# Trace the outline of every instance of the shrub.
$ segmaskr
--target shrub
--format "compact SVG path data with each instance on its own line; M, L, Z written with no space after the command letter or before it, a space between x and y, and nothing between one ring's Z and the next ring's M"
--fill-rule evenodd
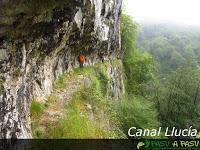
M71 108L67 110L67 111L63 118L60 119L60 120L55 127L50 127L48 132L51 139L52 138L69 138L73 139L88 138L102 138L109 134L109 132L105 131L99 124L92 121L84 114L82 114L74 109Z
M65 87L66 85L67 80L69 79L69 75L63 74L65 75L60 75L56 81L55 80L54 87L56 89L61 89Z
M30 106L31 118L33 119L37 119L41 116L44 109L44 104L40 102L35 101L37 100L32 100L31 107Z
M128 129L133 126L139 128L149 128L147 129L155 128L159 126L159 123L157 119L157 115L158 115L153 103L146 100L141 97L134 97L136 98L125 100L120 101L122 102L117 102L115 108L116 112L117 110L116 116L118 119L120 123L120 127L123 132L127 135Z

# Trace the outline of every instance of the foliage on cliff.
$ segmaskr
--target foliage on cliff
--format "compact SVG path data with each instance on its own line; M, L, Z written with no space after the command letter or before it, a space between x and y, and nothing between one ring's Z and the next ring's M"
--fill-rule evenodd
M153 79L154 66L154 62L152 57L146 52L141 52L136 48L135 43L135 39L137 31L137 23L132 20L131 16L124 14L122 16L121 30L122 34L122 47L124 51L123 63L126 77L126 85L127 99L123 101L118 107L119 111L119 116L121 124L122 129L126 135L128 130L128 129L133 126L140 128L155 128L159 126L158 113L155 107L155 103L146 99L145 98L146 92L144 87L148 84L147 83Z
M142 30L143 32L140 31L138 38L138 48L140 48L140 53L149 52L153 55L156 72L152 72L154 77L147 82L146 82L139 91L142 93L138 94L146 99L146 101L151 101L154 103L155 109L159 114L157 118L163 128L167 127L171 127L175 126L182 129L187 128L191 125L197 129L199 129L199 104L199 81L200 75L198 61L199 61L198 56L199 51L197 47L198 45L195 41L199 34L187 31L184 27L177 29L176 27L166 28L160 25L155 28L155 26L146 25L146 27ZM199 29L191 29L197 31Z
M128 94L129 101L124 112L123 116L129 119L122 121L125 133L132 123L132 125L142 128L155 128L160 124L163 128L168 127L177 127L183 129L191 125L197 129L199 129L199 117L200 113L199 108L200 104L199 99L199 82L200 74L198 62L199 62L198 55L199 51L197 48L197 42L194 42L198 36L199 35L190 32L184 33L184 30L175 28L171 28L167 30L161 26L158 29L153 26L147 27L140 31L137 41L139 46L136 48L135 40L134 36L136 32L136 26L134 21L129 17L125 15L122 19L122 35L123 48L125 51L123 62L127 79L126 90ZM143 111L141 108L140 116L135 117L130 117L130 114L137 114L136 110L139 105L143 106ZM192 35L187 37L183 35ZM197 29L193 29L194 31L198 31ZM178 36L174 34L178 32ZM147 114L144 112L147 111Z

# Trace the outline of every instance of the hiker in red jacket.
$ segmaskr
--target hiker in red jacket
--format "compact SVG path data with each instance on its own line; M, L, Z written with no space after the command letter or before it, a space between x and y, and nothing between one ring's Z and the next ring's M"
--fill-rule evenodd
M80 67L81 68L83 68L83 65L85 61L85 57L82 52L81 54L80 52L78 59L79 59Z

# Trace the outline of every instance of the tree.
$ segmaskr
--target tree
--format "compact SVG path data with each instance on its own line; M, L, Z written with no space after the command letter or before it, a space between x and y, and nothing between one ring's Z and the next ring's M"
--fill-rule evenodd
M137 30L137 25L130 16L123 14L121 22L122 42L122 47L124 51L123 64L126 77L126 89L128 97L126 100L124 100L117 104L118 107L117 112L118 117L120 121L122 131L126 134L129 128L133 125L140 128L155 128L159 126L159 122L157 118L157 111L154 103L145 99L146 92L143 87L143 86L153 78L154 63L153 59L149 53L145 52L138 51L135 47L135 35Z
M124 57L128 56L133 50L134 52L135 46L135 40L137 28L137 23L132 20L131 16L124 14L122 14L121 17L121 32L122 44L122 48L124 52Z
M130 16L124 14L123 13L121 22L122 42L122 47L124 51L124 55L123 62L127 79L127 90L128 94L134 94L138 95L141 94L141 90L140 85L146 82L152 78L153 76L153 71L154 67L153 62L153 58L146 52L140 52L136 49L135 48L135 36L137 29L137 25L132 19Z
M125 73L127 78L127 91L129 94L133 94L140 95L144 96L144 92L145 92L142 87L145 84L153 78L154 66L154 62L152 57L146 52L138 52L136 49L135 52L125 59L124 62Z
M159 107L162 122L163 126L172 127L174 126L178 128L186 128L190 126L191 125L199 130L200 128L199 124L200 120L200 70L197 68L192 65L194 64L187 64L180 68L176 71L169 75L165 82L163 82L165 87L160 94L164 96L159 100L160 108Z

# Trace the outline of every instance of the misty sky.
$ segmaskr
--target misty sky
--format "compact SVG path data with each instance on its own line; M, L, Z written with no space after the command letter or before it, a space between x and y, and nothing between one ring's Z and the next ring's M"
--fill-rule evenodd
M125 4L125 10L126 8L128 14L134 16L135 20L140 22L141 21L154 21L169 22L181 24L190 25L200 25L200 0L124 0Z

